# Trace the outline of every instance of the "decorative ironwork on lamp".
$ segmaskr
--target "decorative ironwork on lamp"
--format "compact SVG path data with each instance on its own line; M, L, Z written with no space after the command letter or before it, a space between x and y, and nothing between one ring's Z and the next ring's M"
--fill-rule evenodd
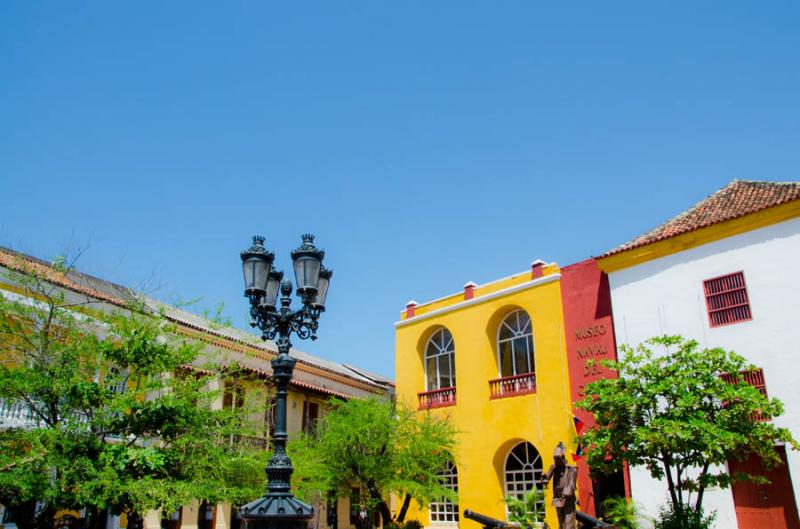
M319 317L325 310L325 303L332 272L321 265L325 252L315 247L313 234L303 234L301 246L291 253L297 286L297 294L302 302L302 308L291 310L292 285L282 272L272 268L275 255L264 248L264 237L253 236L253 246L241 253L245 284L244 294L250 302L251 325L260 329L264 340L274 340L278 347L278 356L271 361L276 388L276 421L274 439L274 453L266 468L268 482L266 494L240 508L240 516L248 529L306 529L314 515L313 507L294 497L291 491L290 479L294 469L286 452L287 431L286 426L288 388L296 360L289 355L291 346L290 337L293 332L301 339L316 339ZM276 305L280 293L280 306Z

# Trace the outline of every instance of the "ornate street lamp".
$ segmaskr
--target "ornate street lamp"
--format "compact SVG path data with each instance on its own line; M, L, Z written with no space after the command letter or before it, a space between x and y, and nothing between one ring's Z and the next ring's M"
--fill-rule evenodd
M304 234L302 245L291 253L297 285L297 295L301 298L302 307L294 312L291 308L292 283L283 277L283 272L273 269L274 254L263 247L264 237L254 236L252 247L241 253L245 285L244 295L250 300L251 325L262 330L262 340L274 340L278 347L278 355L271 363L277 390L274 453L266 468L268 479L267 491L264 496L240 508L240 516L248 529L306 529L314 515L313 507L295 498L291 492L290 483L293 467L286 453L287 434L286 429L288 387L296 360L289 356L291 344L289 338L293 332L301 339L315 339L320 315L325 309L325 301L332 272L321 265L325 252L314 247L314 235ZM280 308L276 305L280 293Z

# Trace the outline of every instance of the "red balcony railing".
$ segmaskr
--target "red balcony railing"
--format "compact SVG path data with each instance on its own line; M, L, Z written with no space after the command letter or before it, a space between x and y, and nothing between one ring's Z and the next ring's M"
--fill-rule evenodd
M490 389L490 398L495 399L527 394L536 392L536 380L535 373L527 373L525 374L517 375L499 378L489 381Z
M451 406L456 404L456 387L449 387L440 389L423 392L418 394L419 403L418 408L419 410L442 407Z

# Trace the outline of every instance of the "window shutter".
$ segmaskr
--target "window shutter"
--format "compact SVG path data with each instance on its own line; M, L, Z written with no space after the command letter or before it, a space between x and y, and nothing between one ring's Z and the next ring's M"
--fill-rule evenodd
M751 320L752 316L743 272L742 271L710 279L703 282L710 328L733 324L739 322Z

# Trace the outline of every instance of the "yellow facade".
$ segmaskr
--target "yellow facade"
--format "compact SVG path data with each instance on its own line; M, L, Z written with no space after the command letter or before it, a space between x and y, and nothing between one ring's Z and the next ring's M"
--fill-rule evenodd
M544 471L552 462L552 453L559 440L568 444L575 436L571 418L565 349L559 267L553 264L543 267L541 277L533 279L530 271L476 287L473 299L466 299L470 294L461 293L416 306L411 317L405 311L396 325L396 384L398 399L416 410L419 406L419 394L427 390L424 358L427 341L436 330L445 327L452 333L455 349L455 404L421 411L449 418L459 432L457 452L453 455L457 466L459 512L469 509L496 518L505 519L504 486L504 468L509 451L520 442L528 441L538 450ZM499 379L498 329L505 316L520 308L530 316L533 336L536 389L533 393L490 398L490 380ZM428 507L414 508L408 515L427 526L456 525L452 522L432 521ZM558 526L547 492L547 521L550 526ZM464 520L463 513L459 523L474 527L474 522Z

